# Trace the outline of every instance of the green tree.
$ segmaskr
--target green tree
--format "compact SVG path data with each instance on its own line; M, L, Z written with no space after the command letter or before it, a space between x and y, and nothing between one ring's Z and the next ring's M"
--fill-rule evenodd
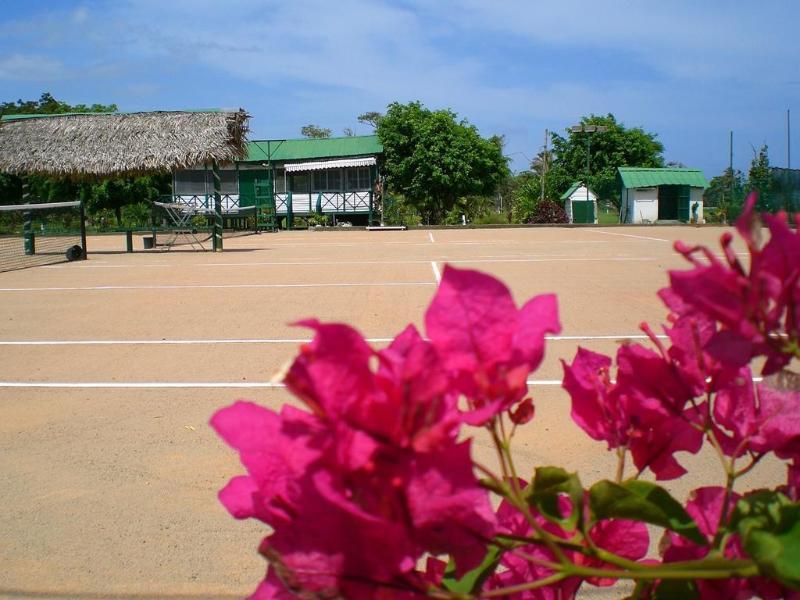
M118 109L116 104L105 105L97 104L87 105L83 104L71 105L55 99L49 92L44 92L40 97L38 101L31 100L27 101L19 100L15 102L3 102L0 106L0 115L15 114L59 114L76 112L81 113L116 112Z
M759 196L756 208L760 212L772 211L771 199L773 190L773 177L770 168L767 145L762 145L757 153L754 148L754 156L748 174L748 180L745 188L746 192L759 191Z
M84 190L84 196L90 213L97 213L104 210L113 210L118 227L123 225L123 207L157 200L170 187L170 174L163 174L135 177L137 178L121 178L109 179L93 185L88 190Z
M358 116L357 119L360 123L365 124L371 125L373 129L377 129L378 124L384 115L376 111L368 111Z
M403 194L431 223L440 223L455 206L458 200L466 196L491 196L509 173L507 160L502 153L502 138L495 136L489 139L482 138L476 128L465 120L457 120L457 115L449 110L429 110L419 102L402 104L396 102L389 105L386 115L378 122L377 132L384 149L383 170L389 188Z
M328 128L323 128L313 124L309 124L301 127L301 135L307 138L318 139L323 139L330 138L332 134L332 130Z
M741 171L728 168L721 174L711 179L708 186L703 195L704 212L707 209L716 209L717 220L721 222L730 221L732 216L739 213L744 197L744 178ZM712 218L712 210L707 210L706 219Z
M581 124L606 126L607 131L599 133L573 132L568 129L566 138L556 134L552 135L554 160L547 179L552 177L558 189L558 194L563 193L573 182L585 180L587 167L587 146L589 149L590 168L591 172L588 177L589 187L598 194L600 201L610 201L618 207L620 202L618 185L616 180L617 168L622 166L641 167L664 167L663 155L664 147L657 139L657 134L645 132L642 128L627 128L612 115L603 116L592 115L581 118Z

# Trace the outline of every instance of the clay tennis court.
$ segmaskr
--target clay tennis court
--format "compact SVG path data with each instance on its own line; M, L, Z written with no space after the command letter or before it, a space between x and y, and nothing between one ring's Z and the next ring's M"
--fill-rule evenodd
M206 422L216 409L244 396L274 408L292 399L271 377L290 359L309 332L288 324L308 316L350 323L380 346L410 322L420 325L445 263L484 270L505 280L519 303L543 291L559 294L563 336L549 341L544 365L530 377L537 417L518 434L516 451L523 473L538 464L557 464L580 471L585 484L613 474L613 458L570 422L568 396L559 388L561 358L572 359L578 344L612 355L619 341L640 336L639 321L661 324L666 313L654 293L667 283L666 270L687 264L671 249L674 239L715 245L723 229L681 227L452 230L283 232L226 239L224 252L125 252L122 237L89 238L89 261L0 273L0 506L0 595L15 597L105 598L110 597L240 597L253 590L266 567L255 551L264 531L256 522L235 522L216 500L216 492L241 468L235 455L212 432ZM691 487L724 483L714 456L703 455L683 461L696 467L694 479L671 487L682 500ZM749 483L776 485L785 478L784 470L766 464ZM479 436L474 450L486 464L492 457L487 441Z

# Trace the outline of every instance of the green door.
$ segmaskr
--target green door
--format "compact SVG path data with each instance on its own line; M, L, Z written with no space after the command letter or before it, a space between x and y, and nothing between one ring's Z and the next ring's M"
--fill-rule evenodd
M680 186L678 193L678 220L685 222L690 222L690 199L691 195L689 186Z
M572 203L573 223L594 223L595 219L594 210L594 203L590 201L573 201Z

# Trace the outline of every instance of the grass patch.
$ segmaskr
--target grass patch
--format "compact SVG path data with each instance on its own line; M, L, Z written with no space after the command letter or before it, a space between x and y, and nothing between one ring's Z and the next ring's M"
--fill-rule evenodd
M614 212L608 212L608 213L603 210L601 210L598 215L598 224L600 225L617 224L619 221L619 217L618 213Z

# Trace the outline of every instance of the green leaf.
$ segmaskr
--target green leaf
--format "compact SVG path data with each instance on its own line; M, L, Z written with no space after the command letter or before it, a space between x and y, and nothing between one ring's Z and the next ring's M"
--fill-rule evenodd
M547 519L557 523L567 530L573 530L577 527L582 513L584 490L576 473L569 473L561 467L540 467L535 469L535 476L529 494L528 503ZM571 500L571 510L568 516L562 515L559 505L558 500L560 494L566 494Z
M707 545L707 541L692 518L688 514L680 503L676 500L663 488L653 483L639 480L629 480L619 484L606 480L594 484L589 491L591 508L596 520L615 518L634 520L660 526L675 532L700 545Z
M484 559L478 567L466 573L460 578L456 577L456 566L455 561L451 558L446 568L442 583L447 590L458 593L467 594L473 594L478 592L487 578L493 574L499 563L503 553L503 550L496 546L490 546Z
M766 576L779 581L784 585L793 589L800 590L800 503L793 503L782 493L771 491L759 491L742 498L737 504L731 519L731 527L736 527L741 537L746 552L757 564L760 572Z

